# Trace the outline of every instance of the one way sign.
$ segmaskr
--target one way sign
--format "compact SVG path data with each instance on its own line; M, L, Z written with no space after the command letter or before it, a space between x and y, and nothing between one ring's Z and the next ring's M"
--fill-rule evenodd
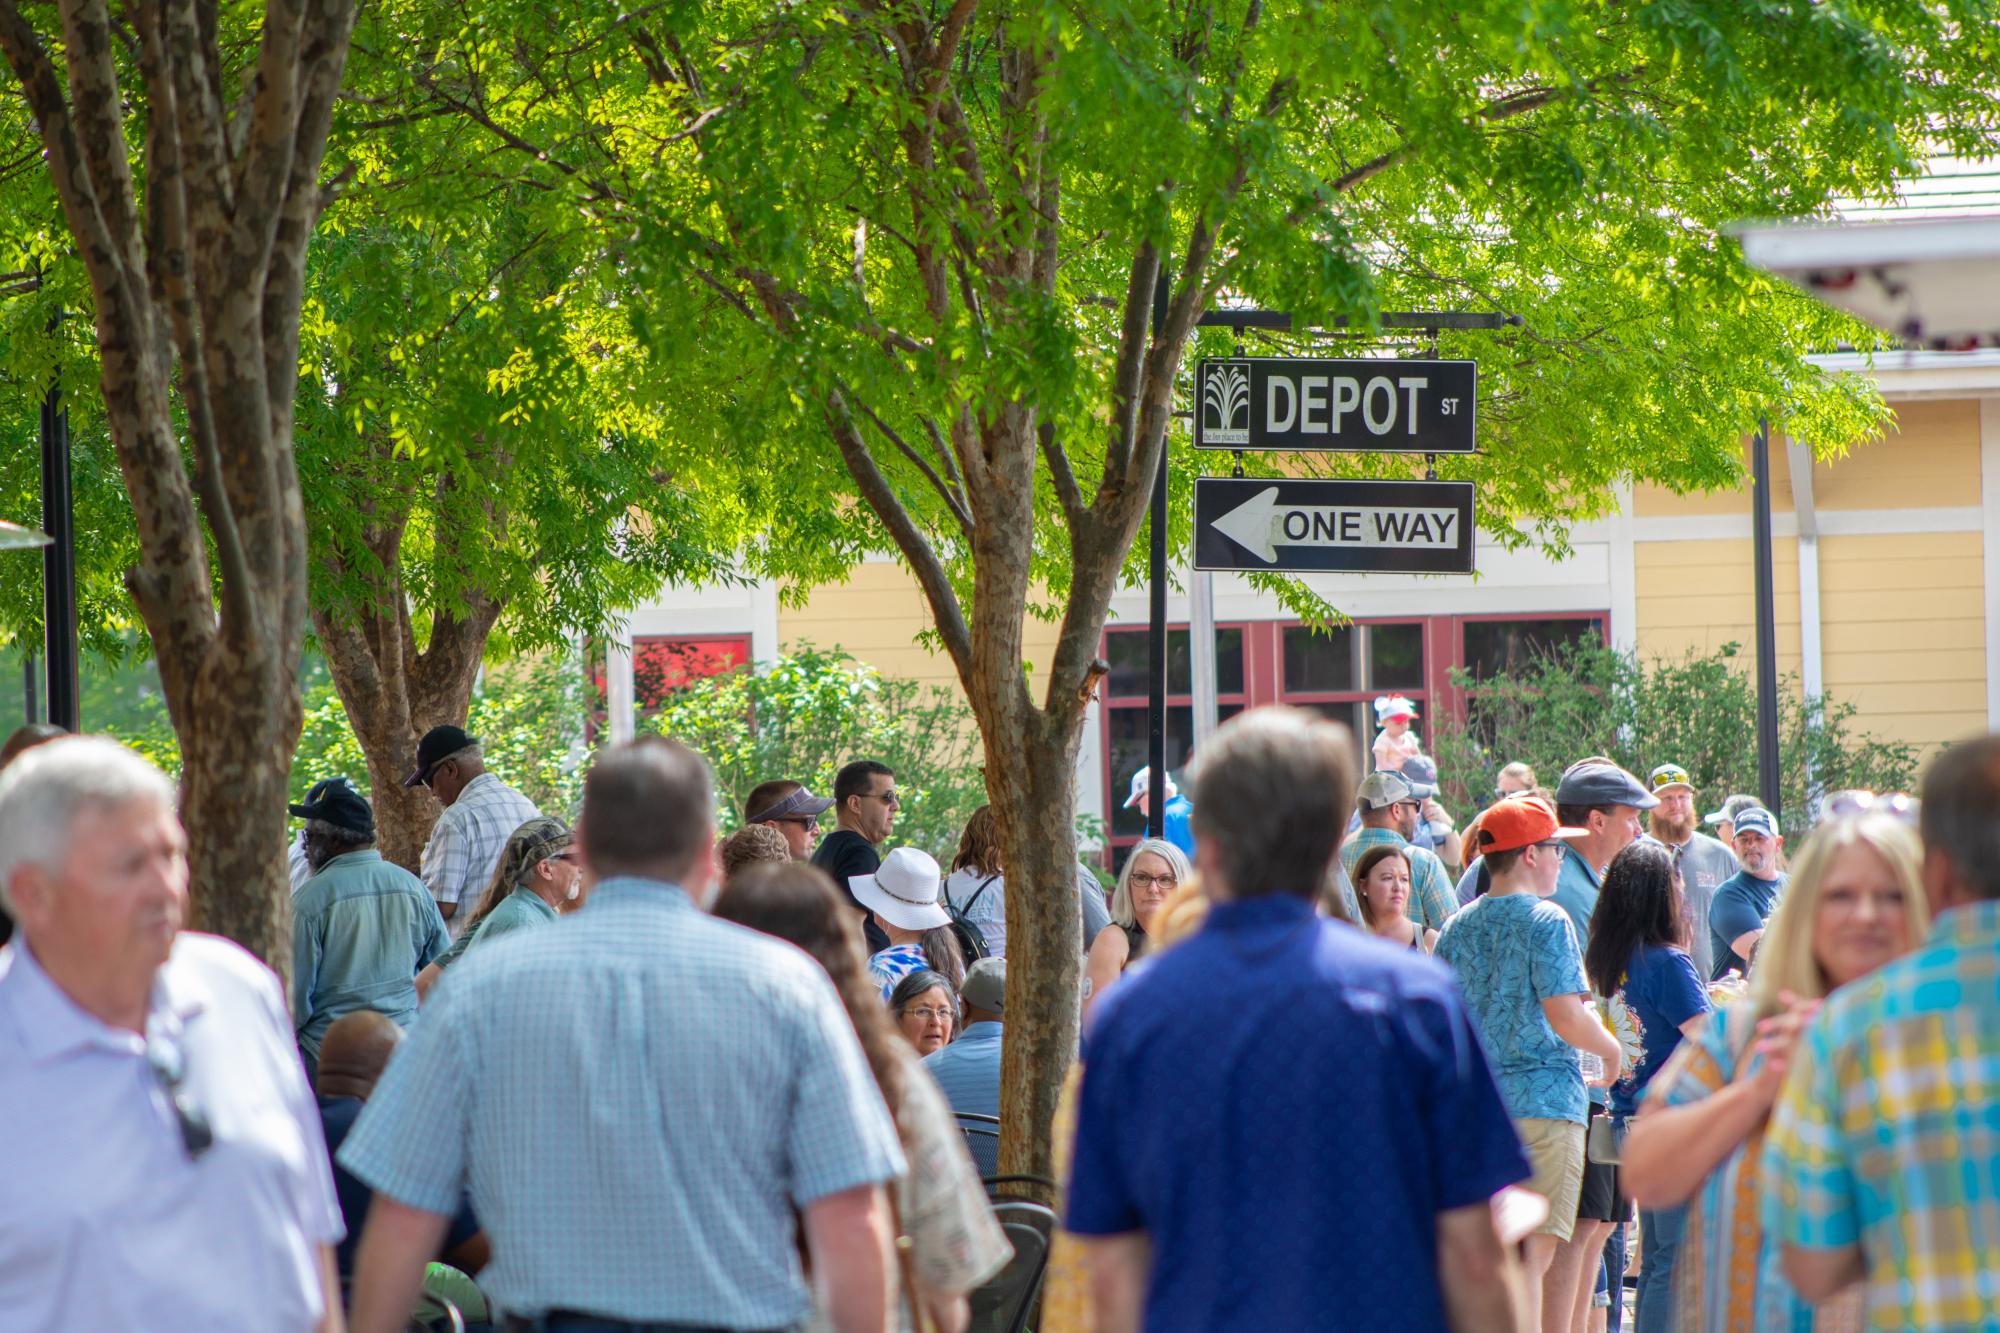
M1194 568L1212 570L1270 570L1290 572L1473 573L1474 486L1471 482L1307 480L1200 478L1196 480Z

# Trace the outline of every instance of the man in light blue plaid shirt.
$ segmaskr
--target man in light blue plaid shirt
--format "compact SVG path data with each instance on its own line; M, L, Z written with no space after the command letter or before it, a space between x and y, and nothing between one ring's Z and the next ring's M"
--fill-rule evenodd
M461 934L480 903L510 836L525 822L540 813L531 800L484 769L480 742L455 726L434 727L419 741L416 770L404 783L405 787L428 786L444 809L421 856L420 876L437 902L454 938Z
M577 844L595 886L582 912L474 951L440 983L338 1156L377 1196L360 1246L352 1327L362 1333L404 1328L424 1267L466 1184L494 1252L480 1282L517 1329L571 1330L642 1321L650 1328L770 1330L799 1326L814 1306L801 1273L795 1208L834 1328L881 1330L891 1287L890 1225L882 1186L906 1169L895 1129L829 978L796 948L708 916L700 904L711 892L714 800L703 761L677 744L653 737L612 749L589 772Z

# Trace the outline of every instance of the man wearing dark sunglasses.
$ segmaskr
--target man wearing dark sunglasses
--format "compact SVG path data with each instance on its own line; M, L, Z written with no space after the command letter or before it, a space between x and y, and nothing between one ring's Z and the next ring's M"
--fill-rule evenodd
M42 746L0 774L0 892L17 916L17 937L0 955L0 1119L14 1136L0 1199L0 1323L10 1328L178 1328L283 1333L341 1327L333 1248L343 1231L314 1098L306 1085L278 978L232 942L181 930L187 907L186 843L171 782L143 758L105 738L78 738Z
M764 782L752 789L745 801L745 824L766 823L784 835L792 860L809 861L820 836L820 817L836 803L831 799L817 797L800 782L780 779Z
M828 873L845 896L863 916L864 935L870 955L890 946L888 936L872 915L855 898L849 882L853 877L874 875L881 865L880 845L889 837L900 805L893 770L874 760L856 760L844 766L836 775L833 791L838 828L822 841L811 862Z

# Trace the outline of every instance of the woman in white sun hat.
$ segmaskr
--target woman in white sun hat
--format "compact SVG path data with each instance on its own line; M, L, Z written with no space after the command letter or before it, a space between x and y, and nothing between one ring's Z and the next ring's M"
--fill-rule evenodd
M928 854L914 847L899 847L890 851L874 874L849 877L849 886L857 900L872 913L890 938L890 945L869 958L868 973L879 984L884 1001L888 1001L898 981L911 972L928 967L946 977L955 992L963 980L965 964L950 926L951 916L939 902L941 872L938 863Z

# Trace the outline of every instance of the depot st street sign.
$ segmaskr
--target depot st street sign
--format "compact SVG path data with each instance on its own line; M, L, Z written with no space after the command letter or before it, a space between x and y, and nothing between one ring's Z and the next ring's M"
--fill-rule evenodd
M1194 568L1208 570L1263 570L1289 572L1472 573L1474 566L1474 485L1466 481L1382 481L1201 478L1196 480Z
M1263 451L1336 451L1468 453L1475 449L1476 363L1460 360L1234 358L1201 360L1196 367L1195 445L1199 448Z

